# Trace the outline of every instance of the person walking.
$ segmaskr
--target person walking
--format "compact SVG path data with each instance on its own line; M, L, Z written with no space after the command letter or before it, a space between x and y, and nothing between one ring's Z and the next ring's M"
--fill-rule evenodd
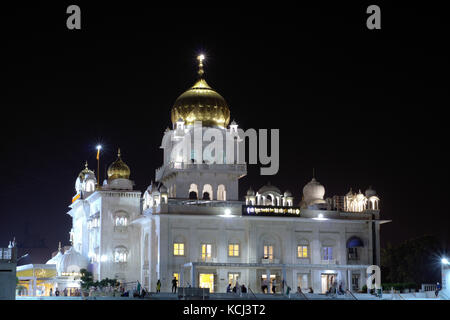
M55 291L55 296L59 296L60 294L59 290L58 289L57 287Z
M160 293L161 285L160 279L158 279L156 286L156 293Z
M435 294L436 298L438 297L439 293L440 289L441 291L441 286L439 282L437 282Z
M67 296L68 295L68 291L66 287L63 291L64 296Z
M178 279L177 281L176 277L173 277L172 282L172 293L176 293L177 289L177 285Z
M53 288L50 288L49 295L50 296L54 295L53 294Z
M272 293L275 294L276 292L276 287L277 283L276 285L276 281L277 280L273 279L272 284Z
M231 287L231 283L229 283L226 289L226 293L231 293L232 291Z

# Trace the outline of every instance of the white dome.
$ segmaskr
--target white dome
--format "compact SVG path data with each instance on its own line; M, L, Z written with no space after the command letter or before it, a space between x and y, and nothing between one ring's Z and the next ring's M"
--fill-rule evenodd
M288 190L287 189L284 193L284 197L292 197L292 193Z
M57 264L57 270L59 274L67 272L78 272L83 268L87 268L88 264L88 259L76 251L72 247L64 253L61 257L59 267Z
M325 189L323 185L322 185L317 181L316 181L314 177L309 183L304 186L303 191L304 199L308 204L315 201L316 200L323 200L324 195L325 193Z
M61 260L61 259L63 256L64 255L60 252L62 251L58 251L58 253L56 255L46 262L46 264L55 264L56 266L56 270L58 270Z

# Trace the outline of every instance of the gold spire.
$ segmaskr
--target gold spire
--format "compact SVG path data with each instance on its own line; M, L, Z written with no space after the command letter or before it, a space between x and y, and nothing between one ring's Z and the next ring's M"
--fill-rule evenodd
M88 169L88 163L86 159L85 164L85 169Z
M203 78L204 72L203 65L203 61L205 58L206 57L202 54L201 54L197 56L197 60L199 61L199 68L198 72L199 78Z
M61 251L61 241L59 241L58 250L59 251Z
M118 149L118 158L120 158L121 157L120 146Z

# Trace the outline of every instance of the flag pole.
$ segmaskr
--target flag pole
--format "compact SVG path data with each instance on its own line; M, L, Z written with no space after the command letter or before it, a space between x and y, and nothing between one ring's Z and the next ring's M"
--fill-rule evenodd
M100 181L99 177L100 167L100 151L102 147L100 146L102 145L98 145L97 148L97 158L96 156L97 162L97 189L101 188L100 187Z

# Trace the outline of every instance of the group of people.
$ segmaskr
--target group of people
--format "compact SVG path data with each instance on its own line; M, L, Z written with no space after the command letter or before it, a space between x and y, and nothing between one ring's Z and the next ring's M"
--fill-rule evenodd
M172 293L176 293L177 291L178 285L178 281L176 277L173 277L172 282ZM156 284L156 293L160 293L161 287L161 282L159 278Z
M229 293L237 293L235 294L247 293L247 286L246 288L245 284L239 285L238 281L236 281L235 285L233 288L231 283L229 283L226 289L226 292Z
M331 281L331 284L327 292L326 291L326 295L341 295L345 294L345 290L343 288L343 282L341 281L338 286L338 284L337 280L333 280L335 281Z
M53 288L50 288L49 292L49 296L53 296L54 293L54 296L69 296L69 292L67 288L66 287L62 292L62 294L57 287L54 292L53 294ZM70 296L81 296L81 292L77 287L76 289L70 292Z

